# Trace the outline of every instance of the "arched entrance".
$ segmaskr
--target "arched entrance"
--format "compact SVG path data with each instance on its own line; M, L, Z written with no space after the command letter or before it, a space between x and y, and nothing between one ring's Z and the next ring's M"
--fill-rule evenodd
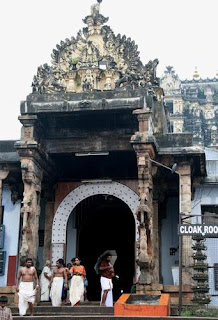
M117 273L120 277L120 281L117 284L117 294L119 289L127 291L132 282L135 271L135 243L138 239L138 222L136 216L136 211L139 204L138 196L133 190L122 184L115 182L106 182L102 183L85 183L68 194L59 206L54 218L52 232L52 259L53 265L59 257L66 257L69 261L75 254L81 257L86 268L89 279L89 299L94 300L99 299L99 293L100 287L95 288L99 281L94 274L93 267L97 257L106 250L116 250L118 255L115 267ZM69 231L73 225L74 232ZM135 276L138 277L138 269Z

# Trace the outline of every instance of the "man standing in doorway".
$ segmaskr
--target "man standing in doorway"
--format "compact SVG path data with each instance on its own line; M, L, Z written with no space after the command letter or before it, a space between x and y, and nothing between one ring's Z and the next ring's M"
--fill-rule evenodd
M36 270L34 266L33 265L33 261L31 258L27 258L25 264L25 266L21 268L18 274L18 276L16 286L16 291L18 292L19 298L19 313L21 316L26 315L26 313L29 306L31 317L33 314L33 307L35 300L36 292L39 288L39 282ZM34 280L36 284L35 289L34 288Z
M101 277L100 279L102 292L101 293L101 301L100 305L102 306L111 307L113 306L113 296L112 292L113 286L112 279L115 275L114 273L114 269L111 263L110 262L112 258L111 254L109 252L105 254L100 263L100 268L99 266Z
M63 278L64 280L64 288L68 289L67 288L68 284L68 281L66 269L64 266L64 262L63 259L58 259L56 262L56 267L53 271L53 274L51 280L51 288L50 295L52 303L52 306L61 306L62 300Z

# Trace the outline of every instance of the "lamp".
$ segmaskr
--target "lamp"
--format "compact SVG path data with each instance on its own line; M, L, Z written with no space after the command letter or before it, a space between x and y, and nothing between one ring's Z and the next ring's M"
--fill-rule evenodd
M174 163L171 169L170 167L163 165L163 164L156 161L152 159L150 159L151 162L163 167L169 170L173 173L175 173L179 174L176 170L178 165L176 164L178 163Z

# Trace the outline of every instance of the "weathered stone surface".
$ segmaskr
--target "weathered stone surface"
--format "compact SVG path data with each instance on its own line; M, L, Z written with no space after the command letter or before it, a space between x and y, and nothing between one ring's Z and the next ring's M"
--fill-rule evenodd
M60 42L53 51L52 56L52 68L47 63L38 67L37 74L33 79L32 86L34 94L40 94L56 92L89 92L94 90L107 91L118 89L125 90L129 88L135 88L158 84L158 80L156 75L157 59L150 61L144 66L140 60L139 55L138 48L134 41L119 34L116 37L110 27L102 25L109 20L101 15L98 10L91 10L91 14L82 21L89 26L81 31L79 31L76 38L73 37Z
M27 257L31 257L36 263L38 248L38 234L39 226L40 204L41 183L42 177L42 172L40 167L38 167L34 161L30 159L21 158L22 179L24 184L23 205L21 211L23 216L22 237L22 243L20 251L20 260L22 264Z

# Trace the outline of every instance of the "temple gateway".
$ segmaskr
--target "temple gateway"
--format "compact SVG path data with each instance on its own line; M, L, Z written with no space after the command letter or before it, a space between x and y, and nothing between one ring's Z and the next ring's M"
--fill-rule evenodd
M22 124L20 141L2 141L0 156L0 190L1 218L3 222L2 235L5 232L2 254L5 264L0 279L0 286L14 286L16 271L27 257L32 257L39 271L47 259L51 259L54 266L57 258L63 258L68 263L75 255L79 256L86 268L89 282L88 291L88 300L99 300L100 292L96 287L99 281L94 270L94 265L99 255L106 250L116 250L117 258L115 269L120 278L114 289L115 299L121 290L128 293L135 282L137 292L146 292L147 290L166 291L168 286L173 285L172 267L178 264L178 253L179 239L177 228L180 214L190 215L193 192L206 173L205 166L205 152L198 146L193 146L191 133L171 133L169 112L164 101L164 93L156 76L157 58L144 65L140 59L138 48L134 41L124 35L115 35L107 23L108 19L100 13L100 3L92 5L90 14L83 21L86 26L74 38L62 40L51 53L51 65L46 64L39 66L32 83L32 93L21 103L19 120ZM191 259L191 236L183 239L183 264L188 265ZM183 271L183 284L190 284L192 278L188 268Z

